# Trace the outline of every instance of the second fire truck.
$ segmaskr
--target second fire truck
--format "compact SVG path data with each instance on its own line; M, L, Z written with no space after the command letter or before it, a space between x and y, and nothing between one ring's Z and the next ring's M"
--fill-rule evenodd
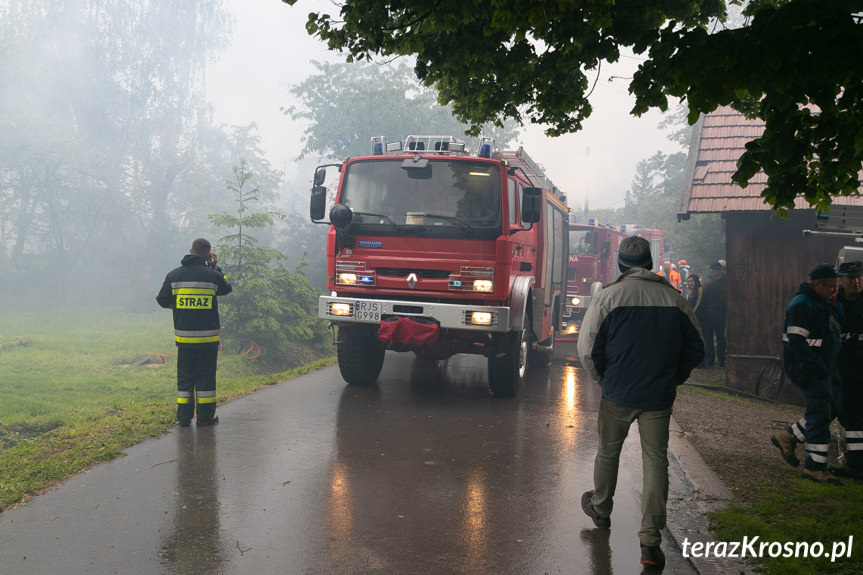
M617 260L620 242L628 236L640 236L649 241L654 263L653 271L658 272L664 247L662 231L633 225L623 225L616 227L600 224L591 218L585 223L569 223L569 251L567 275L567 298L563 327L556 341L576 341L580 324L592 298L606 285L616 280L620 275Z

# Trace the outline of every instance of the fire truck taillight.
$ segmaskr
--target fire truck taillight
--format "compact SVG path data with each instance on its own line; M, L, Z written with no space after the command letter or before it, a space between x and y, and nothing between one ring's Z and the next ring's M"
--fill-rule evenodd
M336 303L334 302L329 304L329 309L328 311L329 315L336 316L348 317L352 315L352 308L351 304L345 303Z

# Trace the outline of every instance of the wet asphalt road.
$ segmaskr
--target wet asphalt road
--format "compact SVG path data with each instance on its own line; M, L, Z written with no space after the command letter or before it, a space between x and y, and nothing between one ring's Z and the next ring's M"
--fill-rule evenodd
M59 489L0 515L0 574L264 574L524 574L565 573L628 574L641 572L637 534L640 515L641 463L635 426L625 445L611 531L597 531L580 509L580 495L591 487L599 390L576 365L555 362L550 370L532 373L527 385L516 399L492 399L488 392L483 358L459 355L443 363L415 360L412 354L389 353L377 387L346 387L336 366L274 386L219 408L220 426L205 428L176 428L163 437L128 449L126 457L75 477ZM669 561L665 573L695 573L666 531L663 546Z

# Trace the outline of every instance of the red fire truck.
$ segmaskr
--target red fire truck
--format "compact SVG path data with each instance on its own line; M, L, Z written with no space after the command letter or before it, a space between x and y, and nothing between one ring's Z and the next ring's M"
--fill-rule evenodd
M528 363L546 367L551 360L555 333L559 330L566 299L568 211L565 198L524 151L498 151L493 140L483 138L477 155L470 155L463 143L450 136L410 136L403 142L388 143L384 137L373 138L371 155L351 158L338 165L319 166L315 173L309 213L313 222L329 223L326 253L329 295L319 298L319 316L338 326L337 351L341 376L350 384L372 384L379 376L386 350L411 351L420 357L443 359L460 352L487 356L489 384L494 395L513 396L523 382ZM328 167L336 166L340 172L338 188L326 222L327 189L324 184Z
M620 273L617 263L617 257L620 243L625 237L637 235L649 240L654 258L653 270L658 272L663 248L662 230L646 228L634 225L622 225L618 227L601 225L591 217L585 224L571 223L569 227L569 251L567 283L567 300L563 326L557 341L576 341L580 324L592 298L606 285L617 279Z

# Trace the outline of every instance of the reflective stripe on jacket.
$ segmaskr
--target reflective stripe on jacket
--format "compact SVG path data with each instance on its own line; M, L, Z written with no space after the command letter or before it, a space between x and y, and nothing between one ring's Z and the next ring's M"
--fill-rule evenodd
M802 283L798 292L787 307L783 333L783 355L785 371L793 383L799 386L804 386L813 381L824 381L838 376L838 356L841 336L839 324L835 317L829 301L819 296L808 283Z

